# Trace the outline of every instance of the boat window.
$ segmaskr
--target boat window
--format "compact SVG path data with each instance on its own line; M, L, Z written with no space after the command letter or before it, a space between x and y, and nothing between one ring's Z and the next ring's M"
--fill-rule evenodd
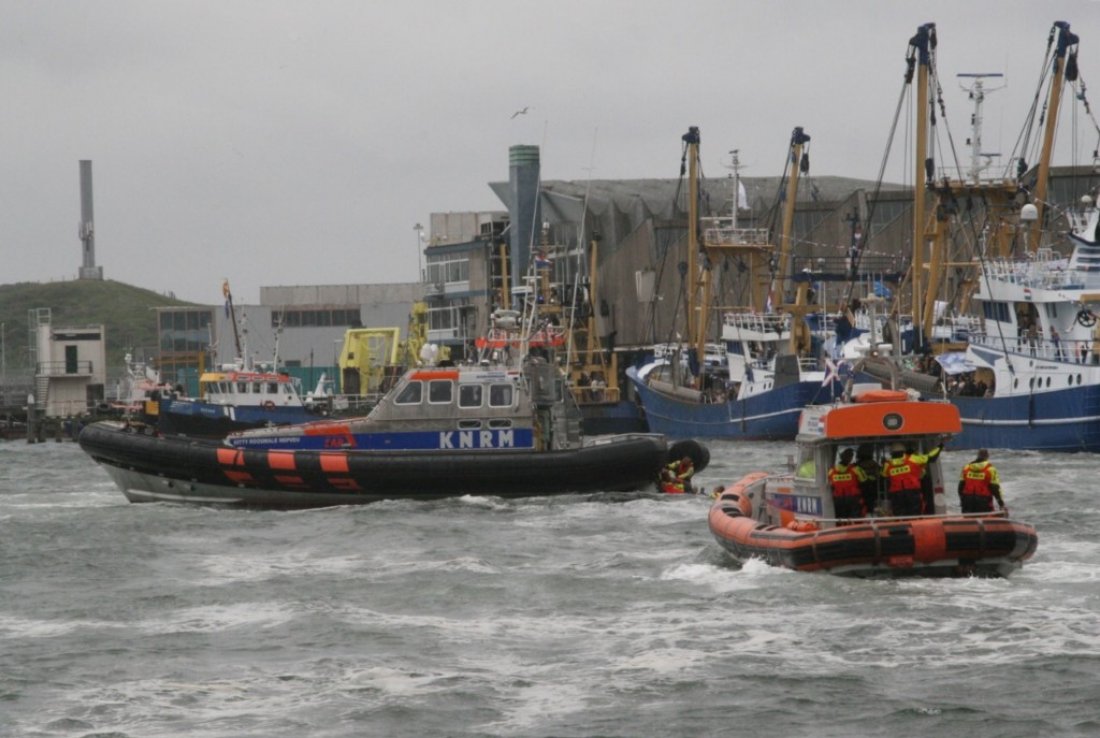
M262 383L258 382L253 382L251 391L255 394L260 394L262 391Z
M451 380L433 380L429 382L429 402L435 404L448 404L452 402L452 390L453 384Z
M512 386L509 384L493 384L490 386L489 403L491 407L510 407L512 404Z
M394 400L394 404L420 404L422 395L422 383L418 381L410 381L401 391Z
M1076 377L1076 381L1079 386L1082 382L1082 375L1077 373Z
M242 393L248 393L248 382L242 381L237 383L237 392Z
M503 428L508 428L512 427L512 423L511 419L503 418L496 419L489 419L489 427L494 429Z
M802 449L798 465L796 468L796 477L800 479L814 480L816 476L816 458L815 460L813 449Z
M1046 379L1046 387L1050 387L1051 383L1051 378L1049 375Z
M463 420L459 420L458 427L461 430L471 430L480 429L482 421L474 419L465 419Z
M267 392L273 394L277 394L279 391L279 387L277 383L273 382L269 382L267 385Z
M465 408L474 408L481 407L482 403L482 385L478 384L464 384L459 386L459 406Z

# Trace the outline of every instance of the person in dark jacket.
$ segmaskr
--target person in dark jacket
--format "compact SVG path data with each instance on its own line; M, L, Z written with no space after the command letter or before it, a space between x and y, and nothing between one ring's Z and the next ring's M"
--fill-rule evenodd
M881 476L881 467L874 457L874 448L870 443L859 444L856 450L856 464L863 473L863 479L860 484L865 510L869 513L873 512L878 506L878 499Z

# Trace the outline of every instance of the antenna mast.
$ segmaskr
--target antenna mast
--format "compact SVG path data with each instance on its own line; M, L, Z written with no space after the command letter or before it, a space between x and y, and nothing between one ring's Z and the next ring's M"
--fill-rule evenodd
M986 78L1002 79L1004 75L1000 73L961 73L956 75L959 78L972 79L970 87L960 84L961 89L967 91L969 98L974 102L974 111L971 117L971 123L972 133L968 143L971 149L971 164L966 173L967 180L972 184L976 185L980 183L981 173L991 166L992 159L1000 155L999 153L983 152L981 135L983 119L982 108L986 94L1003 89L1006 85L986 89L984 82Z

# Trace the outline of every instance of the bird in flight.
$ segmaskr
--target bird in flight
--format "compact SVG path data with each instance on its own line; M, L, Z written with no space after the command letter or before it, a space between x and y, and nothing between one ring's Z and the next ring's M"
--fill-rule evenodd
M511 115L511 119L513 119L520 115L528 114L529 106L526 106L520 110L518 110Z

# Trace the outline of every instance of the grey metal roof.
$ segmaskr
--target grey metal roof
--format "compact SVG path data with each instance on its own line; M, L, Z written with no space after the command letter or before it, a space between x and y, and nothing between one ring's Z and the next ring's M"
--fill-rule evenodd
M580 181L548 180L541 183L542 201L544 216L556 221L579 222L582 204L587 201L588 210L599 218L612 211L640 218L672 219L683 212L687 186L681 179L634 179L630 180L594 180ZM857 190L874 191L876 183L869 180L830 176L805 176L800 183L797 198L799 202L841 202ZM782 177L741 177L751 209L758 214L766 212L778 202ZM705 180L702 185L705 215L728 213L732 199L732 178L722 178L714 180ZM511 208L511 190L508 182L494 182L489 185L507 208ZM883 183L882 190L905 191L904 185Z

